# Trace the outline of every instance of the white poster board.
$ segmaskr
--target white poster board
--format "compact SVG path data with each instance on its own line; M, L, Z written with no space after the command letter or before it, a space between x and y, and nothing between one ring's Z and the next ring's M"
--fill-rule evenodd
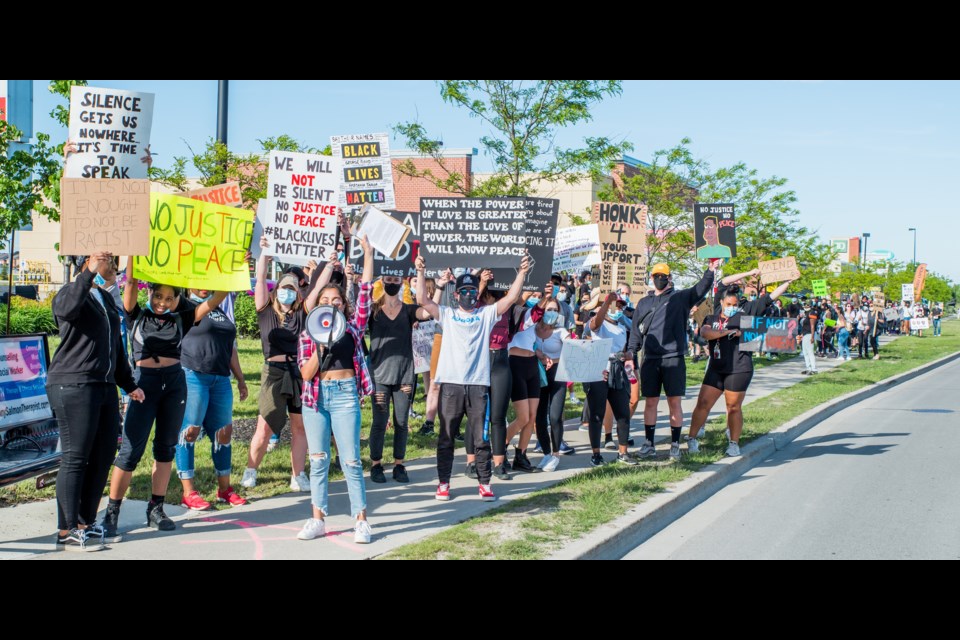
M918 331L920 330L929 329L929 319L925 317L923 318L915 318L910 320L910 331Z
M914 302L914 287L913 283L906 283L902 285L902 301L906 302L907 301Z
M601 255L598 224L592 224L557 229L553 263L553 272L579 273L587 267L600 264Z
M366 205L361 211L362 218L355 231L355 235L365 236L373 249L390 258L395 260L412 229L390 215L371 205Z
M387 133L330 136L331 148L334 157L342 161L341 187L339 202L340 206L346 208L360 207L366 204L373 204L385 209L396 209L391 160L389 150L389 137Z
M434 342L434 337L439 325L432 319L431 321L419 322L417 327L413 331L412 337L413 341L413 351L415 371L418 374L430 372L431 358Z
M593 382L602 381L611 354L612 340L608 339L601 339L597 340L564 340L556 377L557 381L578 382Z
M148 178L148 165L141 160L147 155L145 147L149 146L155 94L74 85L71 90L69 130L68 138L77 145L77 151L67 157L64 176L68 178L144 179Z

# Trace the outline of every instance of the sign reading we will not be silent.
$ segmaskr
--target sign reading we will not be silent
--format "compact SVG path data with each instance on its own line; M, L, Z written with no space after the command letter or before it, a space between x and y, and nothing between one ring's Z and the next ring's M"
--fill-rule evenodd
M268 190L263 210L258 212L258 219L263 228L263 234L271 243L264 251L267 256L274 256L284 263L306 265L311 259L319 262L330 260L335 250L340 192L341 161L337 158L313 154L277 151L271 151L269 158Z
M253 233L254 213L249 210L234 208L184 197L153 192L150 199L150 247L147 255L133 257L134 277L147 281L181 287L190 287L221 291L244 291L250 288L249 270L245 258Z

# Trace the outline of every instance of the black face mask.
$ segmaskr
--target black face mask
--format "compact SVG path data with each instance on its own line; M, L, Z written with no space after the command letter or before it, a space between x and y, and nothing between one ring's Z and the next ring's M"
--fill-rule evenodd
M657 290L661 291L667 288L669 281L669 277L667 276L658 274L653 276L654 285Z
M401 289L402 285L397 283L388 283L383 285L383 289L386 294L392 296L396 296Z
M477 300L477 292L472 291L464 294L459 294L458 301L460 308L466 311L474 310Z

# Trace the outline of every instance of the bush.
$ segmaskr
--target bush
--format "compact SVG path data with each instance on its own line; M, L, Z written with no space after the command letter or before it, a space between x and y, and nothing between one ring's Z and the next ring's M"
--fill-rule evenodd
M239 337L259 339L260 335L257 319L256 305L253 296L245 293L239 293L235 303L235 320Z
M10 310L10 334L50 333L57 334L57 328L53 318L52 309L53 294L45 300L40 302L16 296L12 297L12 306ZM5 329L6 323L7 305L0 305L0 327Z

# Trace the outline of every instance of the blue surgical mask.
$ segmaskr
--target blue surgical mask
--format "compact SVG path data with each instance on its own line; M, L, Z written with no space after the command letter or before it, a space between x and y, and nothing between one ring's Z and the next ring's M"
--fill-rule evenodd
M547 325L552 326L556 326L557 321L560 317L559 313L554 310L545 311L542 322Z
M95 275L94 282L97 286L104 286L106 283L105 279L104 279L99 273Z
M293 290L289 289L280 289L277 294L277 298L280 304L290 306L296 302L297 298L297 292Z
M540 303L540 298L537 298L531 297L527 299L526 303L525 303L527 307L532 308L536 306Z
M152 306L152 301L148 296L147 303L147 309L152 313L156 315L166 315L171 313L171 310L169 308L161 313L154 310Z
M342 263L344 262L345 258L345 253L341 251L337 255L337 259Z
M614 321L619 321L622 316L623 316L623 312L619 310L615 311L611 311L607 313L608 318Z
M754 301L758 298L757 297L756 295L753 295L749 296L749 298L750 301Z
M566 302L568 299L568 294L565 290L556 296L557 300L561 302Z
M416 297L417 293L416 288L412 286L410 287L411 295L414 297Z
M191 294L190 296L190 300L199 304L200 303L204 302L209 299L213 296L201 297L195 294Z
M724 308L724 315L727 317L731 317L737 314L740 310L738 307L726 307L728 308Z

